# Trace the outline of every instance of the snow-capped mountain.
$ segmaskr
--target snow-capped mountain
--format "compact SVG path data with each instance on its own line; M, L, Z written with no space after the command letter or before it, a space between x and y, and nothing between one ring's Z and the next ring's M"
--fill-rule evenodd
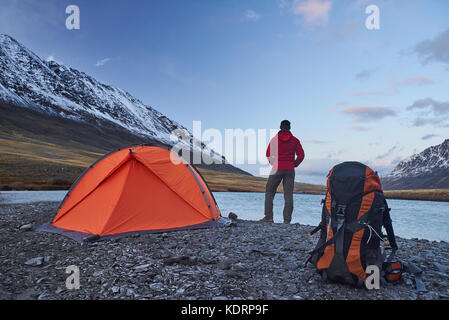
M170 135L174 129L185 129L183 126L168 118L153 108L146 105L123 90L99 82L85 73L65 66L54 61L44 61L32 52L8 35L0 35L0 101L35 110L50 115L87 123L107 128L113 124L124 128L133 134L159 141L165 144L173 145ZM222 160L223 158L199 143L195 143L192 150L206 152Z
M413 155L409 158L399 163L389 175L385 176L382 180L385 189L409 189L432 188L449 188L449 138L439 145L433 146L426 149L421 153Z

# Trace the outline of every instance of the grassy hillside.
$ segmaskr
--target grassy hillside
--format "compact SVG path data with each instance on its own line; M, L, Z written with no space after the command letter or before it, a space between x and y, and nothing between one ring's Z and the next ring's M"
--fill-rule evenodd
M7 190L15 189L16 190L44 190L67 189L85 169L98 158L102 154L79 154L73 159L69 159L65 157L66 153L71 154L72 151L50 146L33 146L40 151L39 155L33 154L31 149L22 155L12 152L5 153L3 143L4 141L0 140L0 185L0 189ZM222 172L199 168L201 173L213 191L256 192L265 192L266 179L247 175ZM325 191L324 187L299 183L295 183L295 192L302 192L315 194L319 194ZM282 184L279 188L279 192L282 192Z
M265 188L267 179L266 178L251 176L236 174L231 174L208 170L199 168L199 170L207 182L212 191L246 192L265 192ZM325 192L325 187L295 182L294 192L299 193L301 192L315 194L321 194ZM278 192L283 192L282 184L279 187Z
M2 115L0 119L0 190L44 190L67 189L85 169L103 155L117 148L131 145L152 142L135 136L119 127L107 129L88 125L70 120L51 117L22 108L0 104L0 111ZM215 191L231 191L264 192L266 179L254 177L237 168L227 165L216 165L205 168L204 164L199 169L211 187ZM295 187L295 192L303 192L320 193L324 191L322 187L307 185L298 183Z

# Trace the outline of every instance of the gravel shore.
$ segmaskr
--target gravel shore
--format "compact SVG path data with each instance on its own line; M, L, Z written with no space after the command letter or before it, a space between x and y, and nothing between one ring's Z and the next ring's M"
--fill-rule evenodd
M213 229L194 230L136 236L81 245L70 239L59 235L36 232L31 230L54 218L58 203L39 203L16 205L0 205L0 299L160 299L320 299L347 299L364 300L417 299L436 300L449 298L449 244L445 242L398 238L399 257L413 262L423 270L423 279L428 291L424 293L417 293L411 275L405 274L400 284L387 284L378 290L358 289L343 285L323 282L310 264L304 268L304 263L317 241L319 235L309 236L313 227L297 224L287 225L238 220L236 225ZM71 265L78 266L80 271L80 290L68 290L65 284L67 276L66 268Z

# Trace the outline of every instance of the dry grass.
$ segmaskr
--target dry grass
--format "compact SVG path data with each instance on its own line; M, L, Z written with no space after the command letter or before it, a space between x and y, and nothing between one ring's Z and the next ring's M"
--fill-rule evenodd
M387 199L393 199L414 200L437 201L449 202L449 189L419 189L415 190L399 190L383 191Z
M97 158L102 154L75 149L58 145L54 145L22 137L22 138L15 141L0 139L0 189L7 190L13 189L18 190L50 190L68 189L80 174Z
M32 139L18 135L11 139L2 139L0 134L0 189L31 190L45 190L68 189L80 174L92 163L106 152L102 150L95 152L74 148L70 146L63 146ZM266 178L208 170L199 168L201 173L213 191L236 192L265 192ZM388 199L420 200L435 201L449 201L449 189L422 189L418 190L397 190L384 192ZM296 182L294 192L299 193L322 194L327 190L324 186L305 184ZM277 191L282 193L282 183Z
M29 189L34 190L67 189L86 168L107 152L125 146L151 142L131 135L122 128L116 127L107 129L101 126L93 126L81 123L53 117L49 117L33 111L0 103L0 111L2 115L0 119L0 189L8 190L13 189L20 190ZM200 169L206 180L214 191L231 191L264 192L266 179L254 177L237 173L226 173ZM320 193L324 191L322 187L302 184L297 183L295 187L296 192Z
M265 189L267 178L258 177L236 174L226 173L204 169L199 169L204 178L207 182L212 191L239 192L265 192ZM326 189L324 186L306 184L295 182L294 192L297 193L323 194ZM279 187L278 192L282 192L282 183Z
M102 154L78 150L74 151L64 147L21 141L16 141L14 147L0 139L0 189L31 190L47 190L68 189L81 173ZM266 178L231 173L227 173L200 168L199 170L213 191L236 192L265 192ZM418 190L402 190L384 191L385 196L390 199L439 201L449 202L449 189L422 189ZM295 182L294 193L324 194L327 189L323 186L306 184ZM282 183L277 191L282 193Z
M15 141L13 145L8 141L0 139L0 189L7 190L13 189L18 190L47 190L68 189L78 176L103 153L96 153L77 150L67 147L32 141ZM264 178L232 173L227 173L205 169L199 169L201 173L213 191L246 192L265 192L266 179ZM301 193L321 194L325 192L325 187L299 183L295 183L294 192ZM277 191L282 192L282 184Z
M84 166L73 166L53 161L49 161L32 157L21 156L12 154L2 154L0 157L0 190L52 190L68 189L75 180L84 170Z

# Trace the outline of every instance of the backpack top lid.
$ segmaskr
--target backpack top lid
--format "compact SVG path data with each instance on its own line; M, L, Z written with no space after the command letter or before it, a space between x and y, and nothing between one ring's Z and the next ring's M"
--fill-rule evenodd
M328 176L327 185L328 190L336 201L340 204L347 204L357 196L360 195L375 191L382 191L382 188L379 176L369 167L359 162L344 162L333 167Z

